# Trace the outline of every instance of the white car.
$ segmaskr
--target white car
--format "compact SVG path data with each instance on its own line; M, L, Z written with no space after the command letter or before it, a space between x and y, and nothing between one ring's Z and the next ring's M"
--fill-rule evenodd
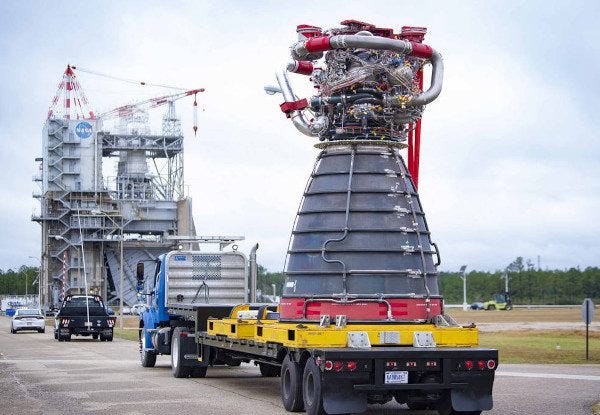
M140 303L133 305L131 308L131 314L134 315L141 315L144 310L146 309L146 305L142 303Z
M17 309L15 314L12 318L11 325L11 333L15 334L17 331L24 330L36 330L40 333L45 333L45 318L40 309Z

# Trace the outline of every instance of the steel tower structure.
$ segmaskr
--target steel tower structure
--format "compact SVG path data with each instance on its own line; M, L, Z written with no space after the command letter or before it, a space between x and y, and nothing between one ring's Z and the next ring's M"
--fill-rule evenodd
M195 235L191 211L191 201L184 196L183 169L183 137L172 99L167 102L168 109L163 119L163 130L161 134L151 134L147 125L148 117L144 109L128 106L129 111L119 118L120 123L114 132L106 131L102 122L111 116L96 116L88 108L88 102L72 69L69 65L65 71L49 110L42 137L42 157L37 158L40 171L33 179L40 184L41 192L33 195L40 201L40 213L31 218L41 224L41 304L45 307L55 307L65 293L83 293L87 277L87 291L102 295L110 301L122 298L127 305L137 302L135 287L135 266L139 260L150 260L173 247L175 235ZM116 159L116 172L106 172L109 159ZM123 291L119 288L123 272Z

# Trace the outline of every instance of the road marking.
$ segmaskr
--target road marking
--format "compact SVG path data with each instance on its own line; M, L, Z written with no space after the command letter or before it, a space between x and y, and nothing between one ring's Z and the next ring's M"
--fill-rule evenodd
M515 372L508 372L499 371L495 374L501 376L509 376L518 377L535 378L558 379L581 380L600 381L600 376L590 375L575 375L565 374L543 373L537 373Z

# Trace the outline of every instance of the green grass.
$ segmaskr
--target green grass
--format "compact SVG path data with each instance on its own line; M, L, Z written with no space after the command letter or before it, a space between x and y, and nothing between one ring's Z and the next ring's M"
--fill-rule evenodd
M485 332L480 334L480 346L499 349L499 359L501 363L563 364L600 363L600 333L590 333L589 344L589 360L585 360L585 333L580 331L505 331L491 333Z
M120 329L116 326L114 329L114 336L117 337L127 340L135 341L135 342L139 341L139 330L137 329L132 329L128 328Z

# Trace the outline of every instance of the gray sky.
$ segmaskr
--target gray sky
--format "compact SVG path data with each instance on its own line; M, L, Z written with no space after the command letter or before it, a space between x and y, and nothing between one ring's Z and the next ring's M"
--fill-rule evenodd
M311 140L298 133L278 109L281 98L265 95L262 86L274 83L273 72L287 62L297 23L311 23L329 29L348 17L398 29L403 25L421 25L430 28L425 41L444 54L446 73L441 97L427 107L423 121L420 192L434 241L440 246L444 270L454 270L464 263L471 269L500 270L518 255L534 260L540 255L543 268L599 266L600 248L599 86L600 60L600 3L593 1L466 2L404 1L140 2L127 1L79 2L3 1L0 5L0 140L5 145L0 157L3 196L0 200L0 269L37 263L27 256L39 256L40 228L29 217L39 208L31 196L37 186L30 180L35 172L34 158L41 153L41 131L48 106L67 63L121 77L208 89L202 97L198 139L191 134L192 100L182 100L177 103L186 133L186 183L193 198L196 226L200 234L245 234L245 252L255 240L261 244L258 261L274 271L282 269L287 242L300 197L317 153ZM155 88L143 89L81 73L78 78L96 112L166 92ZM292 79L298 90L310 93L305 77Z

